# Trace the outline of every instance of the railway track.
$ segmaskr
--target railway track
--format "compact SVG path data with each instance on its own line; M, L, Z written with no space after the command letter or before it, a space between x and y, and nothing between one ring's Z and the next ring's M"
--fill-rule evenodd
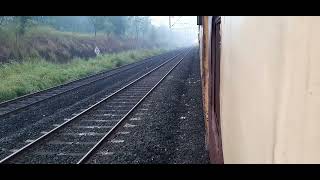
M79 79L57 86L33 93L29 94L7 101L0 103L0 118L7 116L20 111L37 104L45 101L68 93L76 90L85 86L88 86L94 83L105 80L105 79L127 71L146 65L147 63L151 64L171 56L173 52L163 54L148 58L144 60L122 66L112 70L105 71Z
M89 107L96 102L134 80L150 70L160 64L180 51L180 50L176 51L172 51L165 56L158 56L159 58L151 60L141 66L127 70L110 77L110 76L98 82L85 85L63 94L51 98L41 103L37 103L26 108L22 111L17 111L6 117L0 118L0 159L5 157L21 147L22 147L28 144L30 139L36 139L52 129L54 127L59 124L63 123L65 118L71 118L76 114Z
M102 142L106 140L122 123L126 118L157 86L183 59L190 51L190 48L181 52L180 52L135 80L121 88L115 92L107 96L98 102L67 120L50 131L38 138L33 140L29 140L30 143L19 149L1 160L0 163L84 163L95 152Z

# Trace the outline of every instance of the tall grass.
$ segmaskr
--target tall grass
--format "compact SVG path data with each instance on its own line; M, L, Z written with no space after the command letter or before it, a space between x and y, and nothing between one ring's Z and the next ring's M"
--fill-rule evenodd
M119 53L107 54L86 60L77 58L66 64L57 64L49 62L39 58L27 59L20 63L12 62L14 63L0 65L0 102L30 93L48 88L95 73L105 70L111 69L119 66L137 61L144 58L159 54L166 50L160 49L155 49L151 50L141 49L139 50L132 50Z

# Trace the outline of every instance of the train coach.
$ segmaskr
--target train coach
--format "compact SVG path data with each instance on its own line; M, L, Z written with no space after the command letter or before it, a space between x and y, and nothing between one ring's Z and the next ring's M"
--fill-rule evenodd
M320 163L320 32L320 17L286 17L262 16L258 17L214 16L198 16L202 87L206 129L206 146L209 151L211 163L265 163L269 164L278 163Z

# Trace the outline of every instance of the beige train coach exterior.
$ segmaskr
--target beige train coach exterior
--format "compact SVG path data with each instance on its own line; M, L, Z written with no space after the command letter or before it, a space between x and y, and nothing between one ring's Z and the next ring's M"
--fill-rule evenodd
M255 17L251 16L245 17L229 16L199 16L199 26L201 69L204 110L206 116L207 146L210 152L210 158L212 163L293 163L320 163L320 17L305 17L301 16L285 17L263 16Z

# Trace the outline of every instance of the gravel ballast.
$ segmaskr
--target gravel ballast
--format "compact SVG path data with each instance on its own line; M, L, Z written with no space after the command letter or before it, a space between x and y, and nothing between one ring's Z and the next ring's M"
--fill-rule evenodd
M102 98L126 84L145 73L149 71L151 67L148 68L131 70L129 74L127 70L126 73L121 73L113 77L107 79L103 81L74 92L51 99L33 107L28 108L27 110L17 114L0 120L1 127L0 132L1 136L0 141L0 159L10 154L15 150L29 143L28 141L31 140L36 139L42 135L42 132L47 132L53 129L55 125L63 123L65 118L70 118L72 114L77 113L98 101ZM154 67L161 62L160 61L156 63L153 62L147 63L153 67Z
M175 58L162 66L144 78L143 78L132 85L104 101L93 109L89 111L78 118L75 119L62 128L46 137L42 141L35 144L23 152L6 162L7 163L39 163L43 164L52 163L58 164L65 163L70 163L72 164L78 162L82 155L86 154L94 144L98 142L100 138L106 134L116 122L107 122L111 124L102 125L101 122L96 122L94 126L90 126L82 125L87 123L87 121L104 119L104 121L109 120L118 120L126 114L126 112L121 112L116 110L131 109L172 67L175 64L181 59L179 58ZM110 109L110 108L117 111L116 113L105 110ZM132 95L136 94L135 98L129 98L128 95ZM124 97L127 100L123 100Z
M114 135L99 148L94 156L89 159L87 163L120 164L205 164L209 163L208 153L205 149L205 131L202 107L201 85L200 76L199 57L194 48L193 50L164 80L132 113Z

